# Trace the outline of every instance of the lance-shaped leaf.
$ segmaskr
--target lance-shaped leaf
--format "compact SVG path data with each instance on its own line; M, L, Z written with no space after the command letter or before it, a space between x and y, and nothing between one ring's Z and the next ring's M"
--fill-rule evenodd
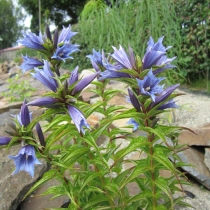
M9 144L9 142L10 142L12 138L10 137L0 137L0 146Z
M44 148L46 145L43 133L41 127L39 123L36 124L36 129L40 143Z
M82 79L75 85L74 89L73 89L71 94L74 95L81 91L82 90L88 85L98 76L99 72L97 72L95 73L90 75Z
M39 98L32 101L28 103L27 102L27 106L33 106L46 107L50 107L54 105L54 104L58 102L58 100L54 98L50 97L42 97L44 98Z

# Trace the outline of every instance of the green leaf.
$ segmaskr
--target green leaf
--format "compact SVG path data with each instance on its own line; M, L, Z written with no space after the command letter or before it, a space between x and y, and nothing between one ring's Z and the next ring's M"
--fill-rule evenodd
M94 104L93 104L86 109L85 112L85 116L87 117L91 115L94 111L97 111L98 107L103 106L104 102L98 101Z
M122 158L126 155L139 149L143 146L147 146L148 145L147 138L142 136L132 140L128 146L126 148L122 149L116 153L115 157L116 159L114 160L118 160ZM141 139L141 140L139 139L140 137ZM143 141L144 140L146 141Z
M105 115L106 116L107 116L112 113L118 110L121 110L126 108L123 106L111 105L113 106L109 106L104 113Z
M163 179L165 178L160 177L159 178L155 180L154 184L163 192L167 195L171 202L172 209L173 207L174 209L173 199L170 188L169 189L168 184L166 180Z
M142 129L145 130L147 132L155 134L158 138L164 140L162 141L166 142L165 134L162 132L163 131L157 128L154 129L150 127L146 127Z
M54 186L50 187L43 193L40 195L46 195L53 194L55 195L51 198L53 199L57 197L62 196L67 194L66 191L66 190L63 185L59 185L61 186Z
M80 189L78 193L78 195L82 192L84 187L88 184L90 183L88 182L90 182L94 179L101 176L101 173L99 172L92 172L92 175L91 172L90 172L88 173L87 174L85 178L84 176L84 181L80 187Z
M64 124L62 125L55 131L48 136L45 141L46 141L46 151L48 151L49 150L51 145L56 142L56 141L61 140L62 137L68 134L69 134L68 124Z
M60 123L61 123L65 122L70 123L70 119L69 116L65 115L67 116L63 115L58 115L60 116L56 116L53 120L47 127L48 128L45 128L44 132L48 131L49 129L59 124Z
M38 188L43 184L48 181L56 177L57 176L58 176L57 170L51 169L51 170L44 173L43 177L34 184L26 194L23 199L23 200L30 194L35 190Z
M73 164L78 161L79 158L84 155L87 154L88 150L89 152L89 149L78 145L73 145L68 151L67 149L67 154L66 154L62 157L61 158L61 162L65 163L63 164L67 164L69 165Z
M166 167L166 169L167 169L174 173L175 175L176 171L176 170L174 166L170 160L168 159L169 158L161 155L165 155L163 153L159 154L155 153L152 157L159 163Z
M123 184L122 184L121 188L123 187L134 180L134 179L142 174L146 173L146 172L150 171L150 167L149 169L148 163L146 159L141 159L143 160L139 160L137 164L134 168L132 172L127 178L128 179L125 179Z
M96 207L96 203L98 206L99 204L110 200L104 195L95 195L94 197L87 202L88 203L81 208L84 210L89 209L91 207L92 210L95 205Z
M52 115L59 114L65 111L64 110L61 106L61 108L55 109L48 109L46 110L45 108L45 112L41 115L37 117L34 119L33 120L27 127L27 129L32 130L33 128L36 124L38 122L42 120L52 116Z

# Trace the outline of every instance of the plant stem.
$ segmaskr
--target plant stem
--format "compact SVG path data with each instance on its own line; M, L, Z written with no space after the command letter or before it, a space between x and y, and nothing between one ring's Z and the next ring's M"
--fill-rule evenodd
M154 169L154 165L153 154L154 156L153 145L154 135L150 133L149 135L148 133L148 142L150 142L149 150L150 160L150 170L152 179L151 186L152 193L153 197L152 200L153 198L153 205L152 209L155 210L156 210L157 205L156 194L155 176ZM148 119L146 119L145 123L145 127L150 127Z

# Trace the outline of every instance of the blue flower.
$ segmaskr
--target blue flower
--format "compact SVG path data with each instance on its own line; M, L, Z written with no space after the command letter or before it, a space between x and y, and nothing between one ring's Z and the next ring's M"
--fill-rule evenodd
M44 148L46 145L43 133L41 127L39 123L36 124L36 129L40 143Z
M123 72L120 72L120 70L125 69L136 69L136 65L135 58L132 48L129 48L129 54L128 56L123 47L121 45L118 51L116 47L113 47L114 51L114 53L110 55L114 60L115 61L114 64L110 64L107 59L104 59L102 60L105 71L102 72L101 71L99 80L103 80L109 78L130 78L132 77L128 74Z
M58 101L57 99L50 97L41 97L43 98L39 98L32 101L28 103L27 102L27 106L33 106L46 107L50 108L54 106Z
M88 57L90 59L93 67L96 71L97 72L101 71L102 70L100 69L105 70L105 66L107 62L108 64L108 61L104 54L104 53L103 49L101 54L99 50L98 52L93 49L93 54L91 55L85 56Z
M132 117L127 123L128 124L134 125L133 126L133 131L136 131L138 129L139 125Z
M72 54L74 52L79 51L78 47L80 46L76 44L64 44L63 46L59 47L57 47L56 51L52 57L50 57L57 60L61 60L65 62L67 58L68 59L73 59L73 57L69 55Z
M167 48L163 46L162 42L164 37L159 38L157 43L154 43L154 42L151 36L150 39L147 44L148 44L148 46L145 54L142 61L143 63L143 70L148 69L149 69L153 66L164 66L154 71L154 75L155 74L159 73L166 69L176 67L172 65L169 65L176 57L171 58L167 58L166 55L165 56L167 50L171 48L171 46L168 46ZM168 66L165 66L163 65L167 65Z
M35 34L31 32L27 32L23 33L24 38L17 41L19 43L29 48L35 49L38 50L45 50L44 45L43 47L44 43L44 42L42 34L40 33L38 37L36 34Z
M43 69L41 69L35 68L35 72L37 73L30 73L43 84L53 91L56 92L56 91L58 87L57 81L52 77L56 77L55 76L51 70L50 68L50 64L49 62L44 60L44 64Z
M76 82L78 81L78 71L79 67L77 66L72 72L70 78L68 80L68 85L72 85Z
M27 56L22 56L24 60L20 67L22 70L24 72L28 70L31 70L35 68L33 67L37 67L45 65L44 64L44 63L34 58L29 57L26 55Z
M86 120L84 116L76 107L71 105L67 105L69 114L71 117L73 121L79 132L83 131L82 132L84 135L85 131L83 128L84 127L91 129L90 128L90 127Z
M178 107L173 100L170 100L168 101L160 106L159 105L158 110L162 110L170 108L178 108Z
M10 137L0 137L0 146L9 144L9 142L10 142L12 138Z
M22 147L19 152L18 155L14 156L9 156L10 158L14 160L15 166L16 168L13 174L17 174L18 172L23 170L24 171L28 172L31 176L33 179L34 175L34 165L37 164L41 164L41 162L36 158L35 151L34 147L31 145L27 145L23 147Z
M79 81L75 86L71 93L71 95L75 95L76 94L82 90L88 85L98 76L99 72L95 72L97 73L94 73L90 75L87 76Z
M147 111L151 110L154 107L160 104L160 103L165 101L173 92L179 85L180 84L176 84L176 85L171 86L162 91L158 96L155 96L155 101L151 102L152 103L148 106ZM177 108L176 103L171 100L169 100L169 101L161 105L158 109L161 110L169 108Z
M102 72L100 74L99 80L109 79L116 78L130 78L132 77L128 74L123 72L118 71L119 68L119 70L122 69L121 67L112 65L111 64L107 64L106 66L110 66L106 68L110 68L109 69Z
M129 102L131 102L135 109L139 112L141 110L141 106L137 98L133 92L129 89L128 90L129 98Z
M152 100L155 101L155 95L159 94L163 89L163 86L158 85L164 78L157 78L153 73L151 68L150 70L146 76L145 76L143 80L135 79L137 80L140 91L140 92L142 95L146 95L151 96Z
M103 66L103 62L102 61L104 56L104 52L103 50L101 55L100 50L98 52L94 49L93 48L93 53L94 54L85 56L87 57L91 60L92 64L93 62L98 65Z
M123 47L120 45L119 51L116 47L113 47L114 51L114 52L111 56L122 68L123 69L136 69L136 61L133 51L131 47L129 47L129 52L128 56L127 54Z
M78 75L78 66L72 71L71 75L68 80L68 84L69 86L74 85L75 82L76 84L71 92L72 97L73 96L82 90L88 85L98 76L99 72L97 72L87 76L79 81L77 80L79 80Z
M20 125L21 126L22 126L26 127L31 121L32 116L32 112L29 112L29 110L26 104L26 100L24 100L23 105L21 107L20 113L17 115L11 115L12 117L17 119Z
M76 32L72 32L71 30L71 26L69 25L66 29L63 25L63 28L58 38L58 44L63 43L69 43L70 39L78 33Z

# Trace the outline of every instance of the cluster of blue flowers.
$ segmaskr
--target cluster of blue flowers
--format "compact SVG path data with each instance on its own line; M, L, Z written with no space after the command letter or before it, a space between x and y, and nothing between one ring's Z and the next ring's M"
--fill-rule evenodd
M175 85L164 89L164 86L159 83L166 78L156 76L166 69L175 67L170 63L176 58L167 58L166 52L170 47L164 47L162 43L164 37L161 37L156 44L151 37L147 44L147 49L142 61L135 55L131 47L129 47L128 54L121 45L119 48L113 47L114 53L109 55L112 61L106 57L104 52L97 51L93 50L93 54L87 56L91 61L92 65L96 72L86 77L79 80L78 73L78 66L74 69L69 77L63 83L58 82L60 74L59 69L62 63L69 59L74 58L70 55L74 52L79 51L79 45L71 43L71 38L77 33L72 31L70 27L63 28L60 34L56 30L52 39L48 26L44 35L40 33L39 35L29 32L24 33L24 38L17 42L29 48L39 51L45 55L46 59L42 61L28 56L23 56L24 61L20 67L23 72L30 70L32 76L38 80L53 92L50 96L46 96L32 101L28 103L24 101L19 115L13 117L17 120L18 124L16 124L17 130L26 130L31 121L31 114L28 109L28 106L35 106L51 108L63 107L68 112L78 131L81 135L85 135L85 128L90 129L90 128L82 112L77 108L76 103L78 97L81 91L96 78L101 81L107 79L131 79L135 81L137 85L128 90L129 100L137 112L148 112L155 107L160 110L177 107L174 101L170 100L164 102L179 85ZM18 173L21 170L28 172L33 178L34 174L34 164L40 164L35 154L35 148L29 140L20 135L20 132L16 132L13 136L7 137L0 137L0 145L9 145L15 136L23 146L17 156L9 156L14 160L16 168L14 174ZM36 129L40 143L45 148L44 137L39 123L36 123ZM133 125L135 131L139 126L139 122L131 118L128 123ZM141 98L141 97L152 98L150 103L146 108ZM34 138L32 133L28 132L26 136L28 135Z

